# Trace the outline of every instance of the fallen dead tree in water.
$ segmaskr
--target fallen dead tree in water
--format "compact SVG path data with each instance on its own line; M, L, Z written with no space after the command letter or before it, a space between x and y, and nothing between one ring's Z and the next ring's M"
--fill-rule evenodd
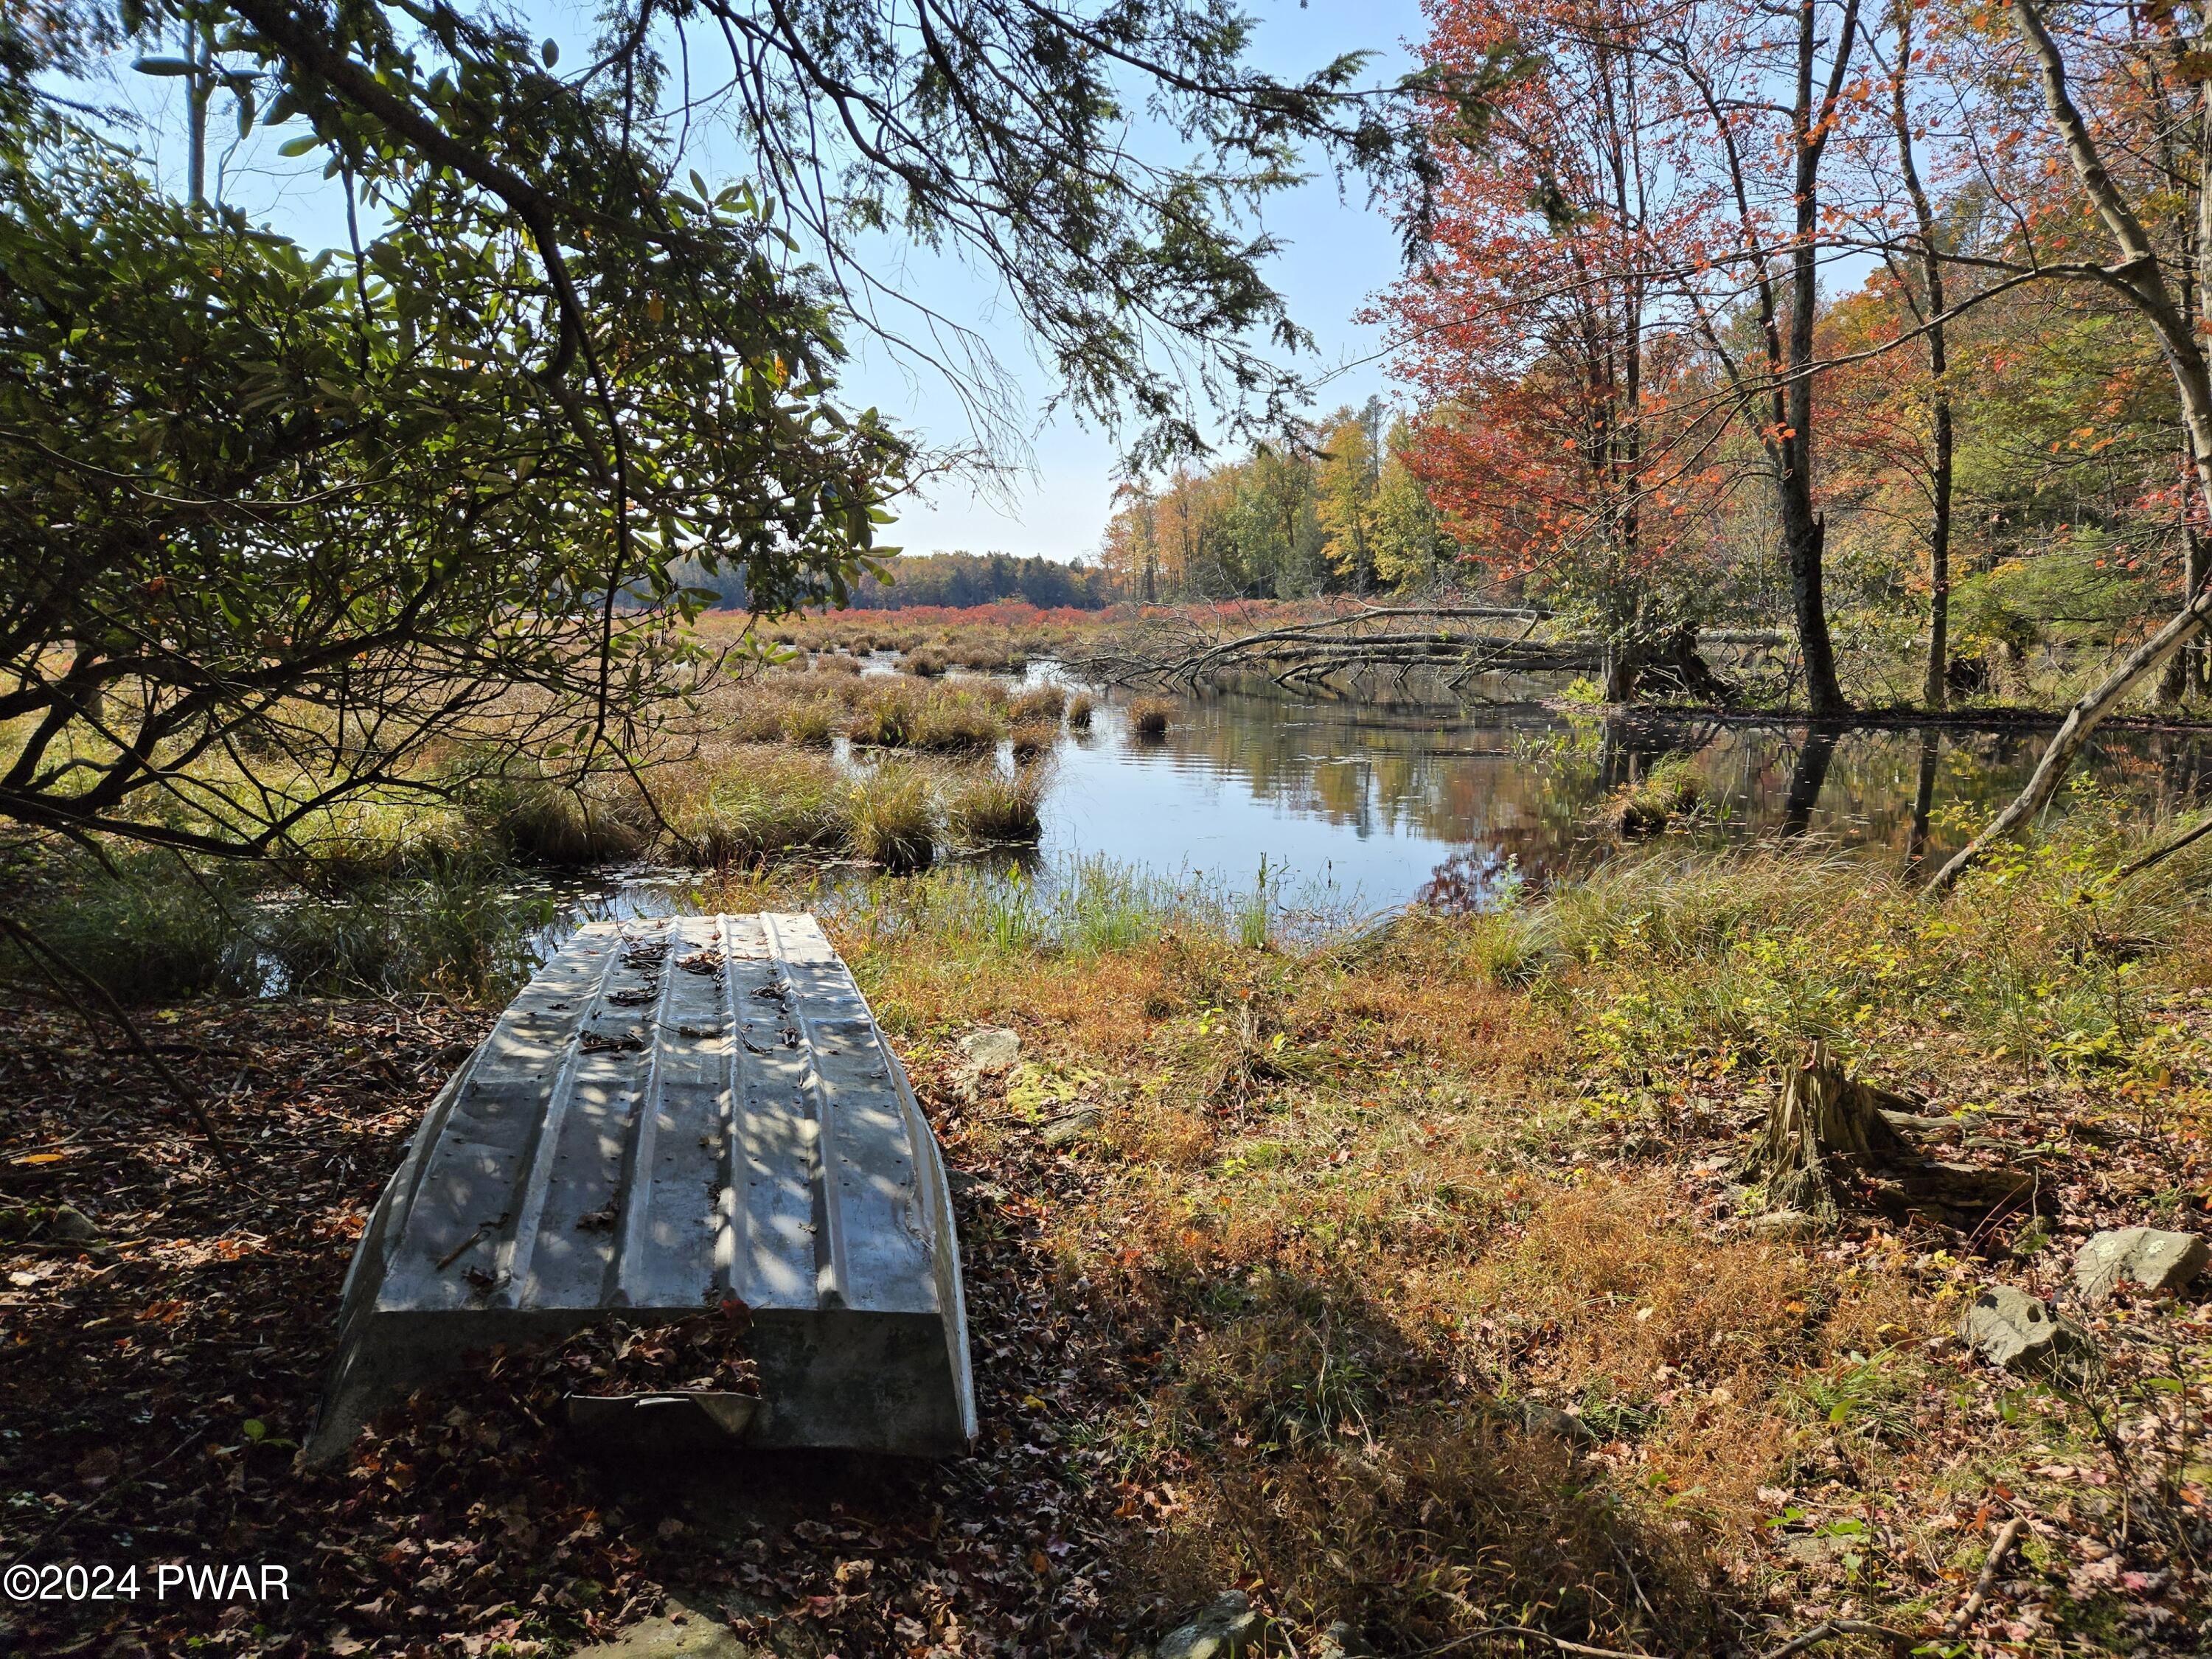
M1068 662L1073 673L1099 684L1173 685L1189 691L1228 675L1260 673L1290 689L1322 690L1345 674L1434 670L1455 690L1480 676L1574 673L1601 676L1608 699L1625 700L1648 677L1690 695L1727 702L1733 690L1703 659L1699 648L1706 645L1774 646L1784 641L1771 633L1685 630L1668 641L1631 652L1602 639L1553 629L1557 614L1541 608L1484 605L1362 607L1344 614L1224 638L1183 617L1146 634L1123 637L1110 649ZM1521 623L1517 633L1480 625Z

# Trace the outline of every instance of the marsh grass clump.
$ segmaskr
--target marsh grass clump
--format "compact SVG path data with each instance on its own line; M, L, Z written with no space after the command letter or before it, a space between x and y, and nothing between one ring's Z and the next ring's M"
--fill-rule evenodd
M2203 866L2179 857L2122 883L2109 878L2156 834L2142 827L2121 834L2081 811L2039 844L2008 850L1939 906L1924 902L1915 883L1875 865L1772 846L1726 857L1686 854L1619 860L1555 889L1532 910L1557 961L1582 965L1583 985L1547 975L1555 994L1584 1012L1593 1052L1624 1074L1650 1075L1703 1055L1771 1066L1792 1061L1811 1042L1826 1041L1844 1063L1893 1056L1900 1047L1967 1048L2008 1060L2024 1075L2127 1075L2138 1065L2157 1075L2155 1021L2146 1017L2159 980L2205 971Z
M858 855L894 873L927 868L933 860L939 812L933 777L920 767L885 762L845 785L845 805L852 849Z
M1176 712L1176 705L1170 700L1156 696L1140 696L1132 702L1129 710L1130 729L1141 739L1156 740L1165 735L1173 721Z
M908 745L920 718L921 701L912 687L896 682L871 688L851 716L846 732L854 744L866 747L898 748Z
M725 757L706 792L672 816L672 826L683 842L678 850L694 862L716 866L761 860L805 850L830 850L844 847L850 838L845 791L835 767L825 758L763 748Z
M496 868L463 861L434 874L409 879L383 878L332 892L300 896L263 906L256 916L251 942L255 992L345 995L429 991L469 998L505 996L526 982L535 962L530 949L535 930L553 920L550 899L520 897L511 891Z
M782 741L785 738L785 724L789 708L788 700L779 693L757 690L721 718L719 734L731 741L747 744L763 744Z
M1005 680L986 674L963 673L948 679L945 683L948 690L983 702L1001 716L1006 716L1014 699L1015 693Z
M1066 708L1066 721L1071 729L1076 731L1087 731L1091 727L1095 705L1092 698L1087 694L1079 693L1071 699Z
M1067 695L1063 687L1048 684L1026 690L1012 696L1007 706L1009 718L1018 723L1046 720L1056 725L1067 704Z
M932 678L943 675L950 665L945 656L934 649L924 647L913 649L905 653L899 665L902 672L922 678Z
M652 839L649 820L642 804L624 783L600 776L576 784L545 778L495 775L479 781L464 792L465 812L476 830L508 858L527 863L573 866L637 856Z
M196 868L168 852L111 854L112 873L88 856L65 855L48 861L15 902L14 913L42 942L125 1003L173 1000L204 992L247 989L251 966L240 959L244 923L252 915L252 895L234 870ZM10 945L0 943L0 957L9 976L38 984L39 974Z
M980 770L955 781L947 790L945 810L946 826L962 842L975 846L1036 842L1041 836L1043 781L1034 769L1018 769L1010 775L993 769Z
M355 863L289 859L283 868L198 867L167 853L111 854L112 872L70 858L41 874L27 891L21 917L40 939L128 1006L210 994L240 996L426 992L469 998L507 993L528 976L532 931L549 919L544 902L516 896L507 873L495 860L475 854L428 856L378 869Z
M1027 666L1028 653L1011 635L1000 634L982 634L966 637L947 648L955 659L969 670L990 672L1019 672Z
M1013 757L1018 763L1025 763L1042 757L1052 750L1059 738L1058 722L1047 719L1039 719L1015 724L1009 733Z
M829 749L844 722L844 708L839 702L823 696L792 703L783 710L780 732L785 741L804 748Z
M933 693L921 705L908 732L908 744L925 752L941 754L980 754L994 748L1004 729L1000 715L988 700L969 693L945 689Z

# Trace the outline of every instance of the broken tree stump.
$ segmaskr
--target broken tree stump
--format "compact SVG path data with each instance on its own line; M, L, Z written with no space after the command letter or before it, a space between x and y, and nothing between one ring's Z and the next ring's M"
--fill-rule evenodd
M1830 1054L1824 1042L1815 1042L1802 1062L1792 1068L1741 1172L1746 1180L1763 1183L1773 1207L1799 1211L1827 1223L1838 1218L1837 1165L1863 1167L1909 1153L1911 1149L1883 1115L1887 1110L1910 1110L1911 1103L1893 1093L1853 1078Z
M1994 1166L1924 1156L1906 1136L1907 1132L1946 1139L1958 1137L1962 1125L1953 1118L1926 1115L1912 1101L1847 1073L1818 1042L1788 1074L1755 1144L1739 1167L1739 1179L1765 1186L1771 1208L1826 1225L1837 1222L1846 1177L1862 1202L1890 1213L1962 1224L1998 1211L2039 1209L2042 1201L2040 1170L2033 1162Z

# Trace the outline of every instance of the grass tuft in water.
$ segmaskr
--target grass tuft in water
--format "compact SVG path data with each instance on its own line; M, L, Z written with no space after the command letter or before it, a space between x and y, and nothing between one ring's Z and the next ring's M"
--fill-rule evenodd
M1059 726L1050 720L1037 720L1016 725L1010 732L1012 756L1018 763L1026 763L1040 758L1052 750L1059 737Z
M896 873L926 869L933 862L939 811L931 776L919 767L886 763L847 784L846 801L851 847L858 855Z
M1044 684L1027 690L1012 697L1007 706L1008 717L1016 723L1042 720L1056 725L1067 704L1067 695L1064 688L1055 684Z
M1129 716L1131 731L1140 738L1155 739L1164 737L1170 728L1176 711L1175 703L1166 699L1154 696L1139 696L1130 704Z
M850 840L846 792L836 769L826 758L765 749L745 753L724 767L702 800L672 814L672 822L694 861L716 866L750 861L804 850L840 848Z
M994 769L978 771L957 778L946 790L945 821L956 838L969 846L1035 842L1042 834L1041 805L1045 780L1036 768L1024 768L1009 775Z

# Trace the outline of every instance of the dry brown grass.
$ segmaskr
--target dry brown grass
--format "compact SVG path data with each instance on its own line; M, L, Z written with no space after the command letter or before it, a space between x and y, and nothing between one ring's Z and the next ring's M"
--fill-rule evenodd
M1836 1456L1923 1485L1935 1477L1908 1447L1837 1437L1806 1404L1806 1382L1920 1341L1942 1322L1901 1257L1869 1255L1841 1277L1807 1246L1715 1231L1709 1188L1663 1164L1607 1176L1570 1161L1589 1127L1571 1085L1574 1033L1553 1007L1492 978L1481 924L1417 920L1346 954L1264 952L1190 934L1091 960L944 954L904 945L863 958L873 995L937 1024L948 1007L1018 1028L1038 1076L1101 1108L1092 1199L1054 1225L1063 1277L1085 1284L1148 1360L1152 1389L1109 1434L1148 1480L1167 1480L1181 1507L1153 1525L1135 1577L1183 1606L1257 1571L1274 1611L1308 1630L1348 1617L1385 1651L1433 1648L1486 1622L1530 1623L1598 1644L1683 1652L1717 1636L1740 1595L1718 1564L1759 1559L1774 1504L1760 1492ZM1529 1432L1505 1402L1527 1398L1583 1413L1611 1445L1595 1457ZM988 1135L1026 1135L1022 1118L984 1109Z
M911 939L866 960L870 988L924 1052L971 1019L1014 1024L1027 1049L1017 1089L961 1109L962 1132L990 1145L1028 1146L1043 1119L1079 1099L1101 1113L1096 1131L1055 1154L1068 1186L1037 1212L1052 1265L1040 1293L1066 1293L1109 1333L1095 1358L1128 1375L1120 1407L1085 1432L1123 1474L1122 1501L1145 1527L1123 1575L1173 1606L1128 1610L1143 1630L1237 1581L1307 1638L1340 1616L1386 1653L1466 1647L1486 1624L1524 1624L1622 1651L1759 1650L1842 1611L1924 1633L1956 1607L1989 1541L1981 1515L2033 1504L2050 1548L2027 1576L2054 1586L2130 1546L2129 1474L2079 1407L1983 1367L1949 1337L1960 1298L1983 1282L2063 1285L2066 1248L2008 1214L1973 1231L1860 1209L1837 1237L1763 1236L1727 1172L1792 1022L1842 1006L1865 1062L1948 1104L2021 1096L2014 1151L2031 1163L2069 1109L2142 1127L2144 1165L2072 1205L2069 1235L2140 1217L2154 1183L2177 1181L2174 1123L2212 1061L2212 1018L2189 1012L2212 963L2212 935L2172 892L2079 893L2099 867L2065 850L2030 855L1935 914L1879 873L1774 857L1620 867L1509 915L1407 919L1380 936L1306 953L1184 928L1085 958ZM1526 1429L1548 1409L1577 1414L1596 1443L1576 1449ZM2069 1142L2073 1167L2138 1156L2100 1129ZM2073 1633L2112 1611L2045 1600L2045 1631ZM2107 1389L2100 1405L2148 1436L2147 1400ZM2159 1358L2199 1389L2212 1359Z

